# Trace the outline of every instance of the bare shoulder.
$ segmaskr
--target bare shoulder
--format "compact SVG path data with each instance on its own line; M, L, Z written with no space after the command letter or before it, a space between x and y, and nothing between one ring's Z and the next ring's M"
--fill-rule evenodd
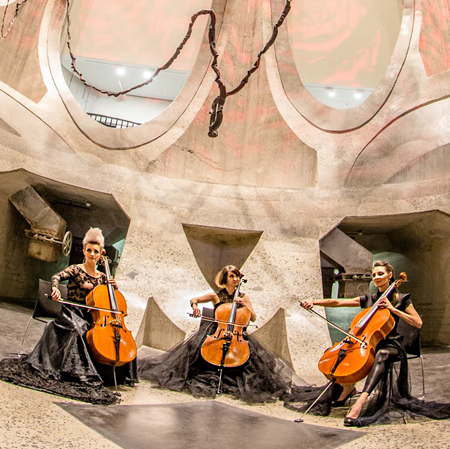
M214 304L218 303L219 301L219 299L216 293L214 292L210 292L193 299L198 302L211 302Z

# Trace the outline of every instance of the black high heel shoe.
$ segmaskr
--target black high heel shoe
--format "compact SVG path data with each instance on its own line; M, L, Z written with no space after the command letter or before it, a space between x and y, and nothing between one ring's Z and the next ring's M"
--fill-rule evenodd
M360 420L358 416L358 418L345 417L343 422L344 426L349 427L362 427L363 425Z
M331 403L331 407L340 407L344 406L347 401L347 400L351 400L351 399L357 392L356 388L353 388L353 389L346 397L341 400L336 400L332 402Z

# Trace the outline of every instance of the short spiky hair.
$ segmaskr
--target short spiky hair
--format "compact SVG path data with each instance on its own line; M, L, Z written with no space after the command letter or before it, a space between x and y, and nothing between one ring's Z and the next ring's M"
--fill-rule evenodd
M83 248L85 248L87 244L95 244L99 245L103 250L104 244L104 239L101 228L93 228L91 227L86 233L82 242L83 246Z

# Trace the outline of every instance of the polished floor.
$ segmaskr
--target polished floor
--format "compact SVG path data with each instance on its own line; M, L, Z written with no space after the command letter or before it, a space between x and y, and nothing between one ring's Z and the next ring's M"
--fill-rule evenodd
M419 449L450 448L450 420L438 421L426 420L386 426L374 426L356 430L343 428L342 419L346 412L345 408L335 409L330 417L307 416L303 424L293 424L294 419L298 418L298 413L285 409L281 403L251 406L226 396L213 400L198 400L186 394L167 391L152 386L149 382L142 381L135 388L121 387L122 403L114 408L87 405L74 401L0 382L0 449L31 448L74 448L97 449L154 447L159 449L182 447L203 448L205 441L213 443L208 436L213 430L210 420L211 416L223 416L224 425L240 420L262 422L264 431L256 442L257 434L249 431L243 432L240 447L258 447L263 449L276 447L309 448L307 437L314 441L314 435L319 435L326 443L320 443L319 447L347 449L378 449L382 447ZM424 351L427 400L450 401L450 350L446 348L428 348ZM30 312L28 308L0 302L0 310L4 324L0 333L0 357L18 349ZM32 320L23 349L30 350L42 332L43 324ZM411 362L414 393L420 396L421 384L418 360ZM184 416L183 426L168 426L173 430L167 431L167 422L175 416ZM229 443L221 442L220 447L228 447L237 431L233 426ZM146 427L151 427L153 436L144 437ZM287 439L275 437L278 431ZM140 441L141 446L137 446L133 441ZM294 432L290 438L286 432ZM352 436L346 442L345 435Z

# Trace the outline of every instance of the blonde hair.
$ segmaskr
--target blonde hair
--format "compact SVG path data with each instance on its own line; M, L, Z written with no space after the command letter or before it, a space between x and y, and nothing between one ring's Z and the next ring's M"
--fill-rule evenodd
M104 237L101 229L99 228L93 228L91 227L86 233L84 237L82 242L83 246L85 249L87 244L95 244L99 245L103 250L104 246Z
M215 283L218 287L222 288L226 286L227 280L227 276L229 271L233 272L235 274L241 279L244 275L236 266L232 265L228 265L224 267L217 274L215 278Z

